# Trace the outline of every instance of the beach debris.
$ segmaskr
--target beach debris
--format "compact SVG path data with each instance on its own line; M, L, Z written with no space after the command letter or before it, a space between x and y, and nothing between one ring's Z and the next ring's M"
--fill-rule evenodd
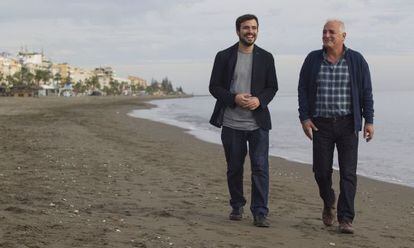
M76 210L75 208L74 213L79 214L79 210Z
M171 242L168 244L171 246L173 246L173 243Z
M49 204L49 206L54 207L57 205L53 203L53 202Z
M116 233L117 232L121 232L121 230L117 228L115 228Z
M329 245L331 246L335 246L337 245L333 242L330 242Z
M106 220L104 219L101 221L104 223L106 223Z

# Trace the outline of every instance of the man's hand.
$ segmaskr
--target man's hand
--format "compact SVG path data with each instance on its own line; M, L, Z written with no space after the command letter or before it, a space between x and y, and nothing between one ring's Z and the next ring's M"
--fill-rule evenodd
M368 142L373 138L374 134L374 128L373 124L367 123L364 126L364 131L363 136L365 140L366 138L366 142Z
M311 140L313 139L313 131L318 131L318 129L310 119L309 119L302 122L302 127L304 132L307 137Z
M239 106L243 108L247 108L247 106L249 103L249 102L251 95L247 93L239 93L241 94L237 94L235 98L235 103Z
M260 102L258 98L256 97L250 97L248 102L246 106L246 108L250 110L254 110L260 106Z

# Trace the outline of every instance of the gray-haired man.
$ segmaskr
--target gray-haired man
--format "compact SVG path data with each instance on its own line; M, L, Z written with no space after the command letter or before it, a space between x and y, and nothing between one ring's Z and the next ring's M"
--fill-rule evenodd
M334 224L335 194L332 188L332 174L333 156L335 145L338 152L338 159L340 174L340 192L337 205L337 216L339 223L339 232L344 233L354 233L352 223L355 215L354 202L356 191L357 179L356 175L358 147L358 133L362 128L362 117L364 120L363 135L367 142L372 139L374 134L373 119L374 114L371 82L369 69L367 63L361 54L346 47L344 41L346 36L344 24L341 20L328 20L324 26L323 31L323 49L311 52L306 58L301 69L298 89L299 109L300 118L304 132L309 139L313 140L313 169L316 181L319 187L320 196L324 203L322 218L325 225L330 226Z

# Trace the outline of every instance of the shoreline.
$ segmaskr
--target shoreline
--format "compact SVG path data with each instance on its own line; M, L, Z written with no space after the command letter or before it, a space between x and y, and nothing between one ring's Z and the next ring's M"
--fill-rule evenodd
M180 128L186 133L201 141L209 143L219 145L221 148L221 143L215 139L207 138L206 136L202 137L196 132L203 132L207 130L195 130L189 129L185 127L180 126L182 122L172 119L164 120L160 120L134 115L135 110L131 110L128 114L135 118L139 118L169 125ZM381 182L393 184L403 186L414 189L414 185L410 185L409 183L401 181L397 179L377 177L373 175L372 176L362 172L357 172L358 177L361 177L374 180ZM287 161L304 165L305 166L312 166L311 163L298 159L294 159L275 154L270 153L269 156L287 160ZM148 103L152 105L146 109L157 108L156 104L150 103L154 100L150 100ZM338 165L336 163L333 168L335 171L339 171ZM164 100L166 99L157 99L154 101ZM185 121L183 124L186 125ZM311 149L311 145L309 149Z
M336 246L343 247L411 247L414 242L414 189L407 187L359 177L356 204L355 235L341 235L336 232L336 227L324 227L321 221L322 204L309 166L274 157L270 158L270 171L269 218L272 226L266 230L252 226L252 218L246 205L246 217L240 222L228 221L229 210L224 158L222 146L201 141L186 133L181 128L128 116L127 113L136 108L148 108L150 98L103 97L83 99L13 99L6 101L0 98L0 137L2 141L0 148L0 160L4 161L0 178L0 247L250 247L306 247L315 248ZM250 192L249 164L246 160L245 185L245 194L248 201ZM337 176L335 171L334 185L337 191Z

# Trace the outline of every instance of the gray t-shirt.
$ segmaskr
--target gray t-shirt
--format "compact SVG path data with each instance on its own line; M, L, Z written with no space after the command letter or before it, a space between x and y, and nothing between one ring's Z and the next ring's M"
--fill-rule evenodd
M233 77L231 84L230 92L237 94L240 93L250 93L251 87L252 66L253 60L253 53L243 53L239 51L238 53L236 65ZM250 131L255 130L259 128L253 116L253 111L246 109L237 106L234 108L226 107L223 120L223 126L229 127L233 129L239 130Z

